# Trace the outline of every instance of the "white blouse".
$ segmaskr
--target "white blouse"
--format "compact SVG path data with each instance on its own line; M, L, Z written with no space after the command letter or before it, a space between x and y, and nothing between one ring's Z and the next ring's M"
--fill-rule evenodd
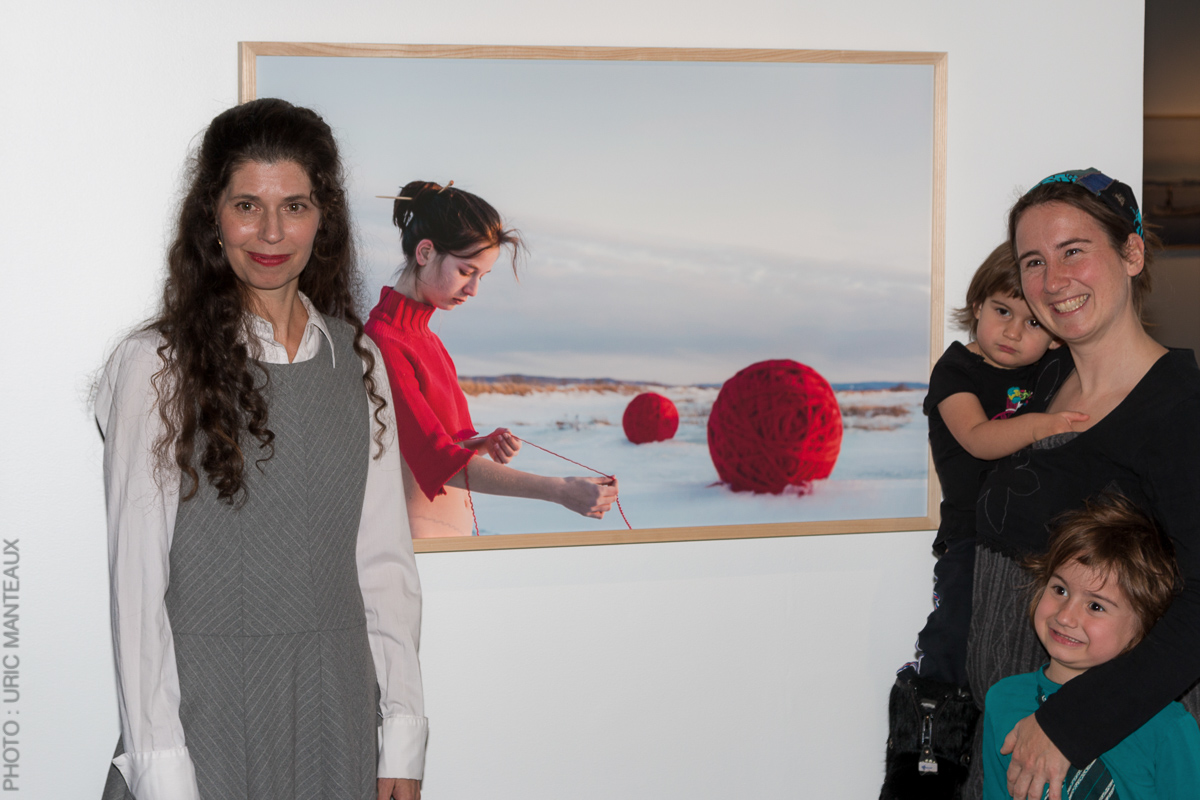
M163 366L157 351L163 340L156 332L139 332L122 341L106 365L99 387L94 411L104 439L104 475L108 526L111 610L122 740L126 752L113 760L137 800L199 800L195 776L179 717L180 690L171 629L164 602L169 580L169 555L179 501L180 473L173 469L156 480L153 447L164 431L151 379ZM378 777L421 779L427 730L418 657L421 610L420 589L405 506L392 397L380 354L368 337L361 340L375 355L375 389L388 402L383 457L370 459L356 553L370 647L381 692ZM300 294L309 318L294 362L304 362L319 354L321 336L330 344L325 350L334 355L329 330L311 302ZM254 315L251 326L262 350L261 361L274 364L289 364L285 348L274 340L272 324Z

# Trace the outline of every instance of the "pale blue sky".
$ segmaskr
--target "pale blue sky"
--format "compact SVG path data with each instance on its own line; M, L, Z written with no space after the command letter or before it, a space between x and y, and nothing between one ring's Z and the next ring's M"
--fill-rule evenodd
M485 197L524 234L532 253L519 286L497 268L478 299L434 320L462 374L526 373L679 382L720 382L751 362L789 357L811 365L832 381L925 380L928 361L930 229L932 166L932 67L915 66L259 57L258 96L279 96L318 109L335 128L351 170L351 197L371 284L388 283L401 258L389 202L374 199L415 178L448 181Z

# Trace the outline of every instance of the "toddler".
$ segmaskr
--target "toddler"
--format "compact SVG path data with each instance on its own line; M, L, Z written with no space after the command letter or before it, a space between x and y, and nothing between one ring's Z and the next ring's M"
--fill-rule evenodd
M1056 344L1036 320L1023 298L1010 244L997 246L973 275L965 306L956 312L955 319L970 334L969 344L953 342L933 368L924 409L929 418L929 438L934 465L942 487L941 521L933 546L936 554L934 607L917 639L917 659L901 668L889 704L889 737L886 778L881 799L954 797L964 775L978 713L967 687L966 656L974 571L976 502L983 476L993 460L1010 455L1044 437L1071 430L1071 422L1088 419L1077 412L1017 414L1035 395L1038 376L1048 367Z

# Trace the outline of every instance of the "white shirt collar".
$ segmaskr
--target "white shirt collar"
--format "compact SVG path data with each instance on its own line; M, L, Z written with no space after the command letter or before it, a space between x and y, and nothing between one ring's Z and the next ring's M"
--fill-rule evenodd
M312 359L320 351L320 337L323 336L327 343L327 349L331 357L332 364L336 369L336 356L329 330L323 317L303 293L297 293L307 313L308 318L300 344L292 363L298 363ZM289 364L286 348L274 339L274 329L271 323L257 314L249 312L251 331L259 343L262 361L273 364Z

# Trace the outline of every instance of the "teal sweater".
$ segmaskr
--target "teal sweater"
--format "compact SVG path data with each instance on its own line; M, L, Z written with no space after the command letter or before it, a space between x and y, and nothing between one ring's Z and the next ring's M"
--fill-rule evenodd
M1200 797L1200 726L1179 702L1172 702L1149 721L1100 757L1112 776L1117 791L1112 800L1169 800ZM983 752L984 800L1011 800L1006 788L1006 773L1012 756L999 754L1005 738L1018 721L1038 710L1040 696L1049 696L1061 687L1045 677L1044 667L1039 671L1012 676L997 683L987 693L985 705Z

